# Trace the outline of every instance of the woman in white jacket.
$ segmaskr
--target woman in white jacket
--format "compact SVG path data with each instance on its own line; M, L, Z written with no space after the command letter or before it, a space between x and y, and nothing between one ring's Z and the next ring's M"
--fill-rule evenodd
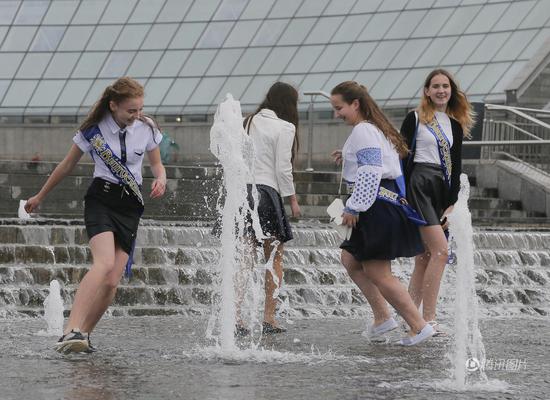
M265 277L265 303L263 329L264 334L280 333L286 331L275 322L277 300L274 296L275 290L281 287L283 276L283 244L292 239L293 235L284 207L282 197L289 197L292 216L297 218L300 214L300 208L296 198L292 172L294 159L298 148L298 112L297 108L298 94L295 88L285 83L277 82L272 85L263 101L253 114L245 118L244 126L254 145L254 180L258 194L258 213L263 234L267 238L259 242L263 247L265 257L268 261L274 249L273 268L275 276L268 270ZM244 326L238 325L237 333L242 335L249 332ZM251 194L248 199L252 201Z

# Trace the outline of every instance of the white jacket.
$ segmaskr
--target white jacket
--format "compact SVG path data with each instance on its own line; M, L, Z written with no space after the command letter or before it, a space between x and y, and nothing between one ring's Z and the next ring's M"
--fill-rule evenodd
M295 190L293 182L291 158L292 153L292 149L295 133L295 126L287 121L280 119L271 109L263 109L252 118L249 133L253 143L255 160L254 167L254 183L266 185L275 189L283 198L294 194Z

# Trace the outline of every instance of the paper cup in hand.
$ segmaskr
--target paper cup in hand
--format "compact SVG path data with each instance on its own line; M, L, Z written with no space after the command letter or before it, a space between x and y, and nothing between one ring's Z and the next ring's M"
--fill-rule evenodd
M23 219L29 219L32 217L26 212L25 208L24 208L27 202L26 200L20 200L19 205L18 214L18 218Z

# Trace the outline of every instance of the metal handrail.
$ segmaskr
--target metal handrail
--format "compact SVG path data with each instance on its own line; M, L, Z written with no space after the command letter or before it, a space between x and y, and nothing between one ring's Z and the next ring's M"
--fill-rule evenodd
M519 127L507 121L500 121L496 120L498 121L491 121L491 122L508 126L515 130L519 131L519 132L524 134L527 136L539 141L543 139Z
M485 104L486 109L491 109L510 110L508 111L517 110L522 111L535 112L541 114L549 114L550 116L550 110L538 109L527 108L519 107L515 107L502 105L492 104Z
M314 101L315 97L319 95L324 97L330 100L330 96L327 92L321 91L304 91L303 94L310 97L310 102L308 108L308 146L307 167L305 171L311 172L315 169L312 168L313 139L313 121Z
M545 140L539 139L541 140L514 140L506 141L508 140L482 141L464 141L462 146L492 146L503 145L508 146L508 145L512 146L519 145L550 145L550 140Z
M508 111L545 128L550 129L550 125L542 121L523 112L528 110L530 111L547 113L545 110L537 110L533 109L519 108L508 106L497 105L491 104L485 104L485 108L489 110L503 110Z

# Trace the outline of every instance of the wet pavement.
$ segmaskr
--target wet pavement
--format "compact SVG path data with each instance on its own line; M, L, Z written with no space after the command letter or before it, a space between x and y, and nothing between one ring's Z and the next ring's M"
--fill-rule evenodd
M427 399L547 399L550 388L550 321L546 318L494 318L482 320L480 324L486 350L486 371L490 382L458 392L450 379L452 336L435 338L414 348L403 348L391 343L381 344L369 343L361 334L364 328L364 320L335 318L294 320L286 334L262 339L257 349L245 350L225 356L203 337L207 321L203 318L192 319L177 317L104 318L91 339L100 350L95 354L62 356L51 350L56 338L37 335L46 326L42 319L0 319L0 399L81 399L85 400L118 399ZM392 340L399 339L400 332L391 335Z

